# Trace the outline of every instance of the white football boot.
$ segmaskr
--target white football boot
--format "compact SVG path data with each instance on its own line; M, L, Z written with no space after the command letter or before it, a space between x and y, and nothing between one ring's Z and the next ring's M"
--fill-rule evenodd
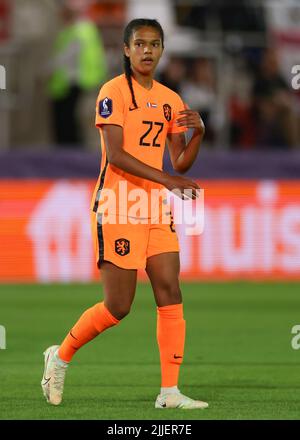
M194 400L178 392L179 393L159 394L157 397L155 404L155 408L165 409L169 408L186 409L204 409L208 407L208 403L202 401Z
M56 353L59 347L58 345L53 345L46 349L44 353L44 370L43 377L41 383L43 393L47 401L48 402L54 405L58 405L61 403L62 399L65 375L68 364L62 361L57 361Z

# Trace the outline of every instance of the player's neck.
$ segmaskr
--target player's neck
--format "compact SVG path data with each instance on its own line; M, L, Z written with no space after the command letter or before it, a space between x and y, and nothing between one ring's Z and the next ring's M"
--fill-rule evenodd
M136 81L144 88L150 91L153 85L153 79L152 75L147 76L145 75L140 74L139 72L133 71L133 76Z

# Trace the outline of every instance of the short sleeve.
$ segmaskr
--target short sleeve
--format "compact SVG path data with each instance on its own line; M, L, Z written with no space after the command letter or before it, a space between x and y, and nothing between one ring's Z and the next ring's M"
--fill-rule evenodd
M104 124L109 124L118 125L123 127L124 123L124 100L121 92L119 88L115 85L106 82L100 90L97 100L96 105L96 114L95 123L96 127L100 127Z
M180 126L182 127L176 125L176 122L175 122L179 115L178 116L179 111L181 111L185 109L184 103L183 102L181 98L177 95L176 96L173 105L172 118L169 123L169 126L168 133L177 133L186 132L188 128Z

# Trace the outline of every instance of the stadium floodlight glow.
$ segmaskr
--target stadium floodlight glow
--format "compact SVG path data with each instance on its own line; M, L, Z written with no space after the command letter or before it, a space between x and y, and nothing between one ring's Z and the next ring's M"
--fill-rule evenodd
M2 349L6 349L6 330L4 326L0 325L0 350Z
M6 70L4 66L0 65L0 90L5 90L6 88Z

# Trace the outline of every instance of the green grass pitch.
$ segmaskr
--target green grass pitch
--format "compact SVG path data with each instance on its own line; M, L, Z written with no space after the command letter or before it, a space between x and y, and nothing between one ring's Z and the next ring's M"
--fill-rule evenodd
M242 283L182 283L187 327L185 357L180 376L180 388L183 393L209 402L209 409L200 411L154 410L154 403L160 384L159 356L156 341L156 314L152 291L149 284L139 284L134 305L131 312L120 325L107 331L81 349L75 357L67 373L63 404L57 408L45 403L40 384L43 368L43 349L60 341L85 309L102 299L101 285L1 285L0 290L0 324L5 326L7 334L7 349L0 351L0 419L150 419L154 420L231 419L300 419L300 350L293 350L291 346L291 329L296 324L300 324L300 285L296 283Z

